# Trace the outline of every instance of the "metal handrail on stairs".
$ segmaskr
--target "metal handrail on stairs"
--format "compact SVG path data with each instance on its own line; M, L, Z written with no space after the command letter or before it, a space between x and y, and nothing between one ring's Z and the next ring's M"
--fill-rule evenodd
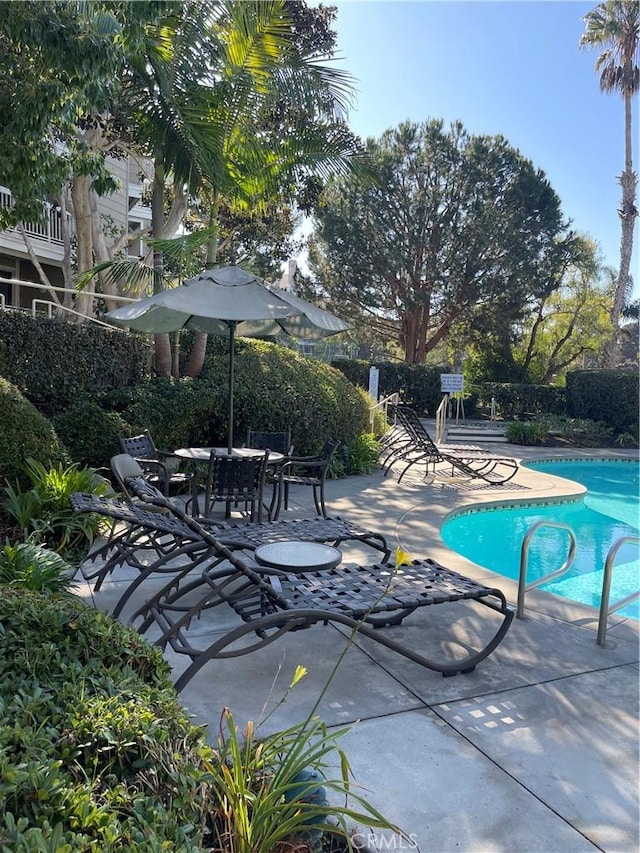
M449 399L448 395L445 395L438 407L435 417L435 443L440 444L444 442L446 438L446 430L447 414Z
M558 522L542 520L534 524L527 532L522 543L518 587L516 616L521 619L524 614L524 606L525 592L540 586L544 583L565 573L573 563L577 545L575 534L570 526L562 522ZM537 531L543 527L549 527L566 530L569 534L570 543L567 558L560 568L527 584L526 579L529 548L531 540Z
M634 542L640 545L640 537L628 535L620 538L613 544L609 551L605 562L597 638L597 645L605 646L608 616L640 597L640 591L631 593L609 607L609 603L614 560L620 548L625 544Z
M380 400L369 408L369 418L370 430L373 432L375 412L383 410L386 416L388 403L397 404L399 403L399 392L395 392Z

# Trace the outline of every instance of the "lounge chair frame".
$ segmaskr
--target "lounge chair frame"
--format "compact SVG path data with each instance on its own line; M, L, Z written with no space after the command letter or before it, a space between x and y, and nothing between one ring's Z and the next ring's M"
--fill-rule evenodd
M133 615L130 622L141 633L160 631L155 643L164 650L169 645L176 653L188 656L191 662L174 685L179 692L209 660L241 656L268 645L287 633L317 624L339 624L373 640L418 664L447 676L470 672L495 649L505 636L514 615L501 591L484 585L450 570L431 559L415 560L408 566L397 568L387 561L366 566L342 564L330 570L295 573L260 567L248 556L223 543L196 520L184 514L183 522L210 547L211 560L198 576L188 579L188 570L171 580ZM431 659L378 630L387 625L396 625L420 607L472 600L500 614L503 619L489 641L479 650L471 649L465 658L442 662ZM224 604L229 605L242 622L206 647L196 647L192 642L188 628L206 611ZM254 636L248 645L235 645L250 635ZM160 505L165 498L155 496L153 502Z
M389 404L388 411L396 420L396 435L386 445L384 458L381 460L385 476L391 471L395 463L405 463L398 477L398 483L414 465L425 465L425 477L431 467L435 472L435 466L442 463L449 465L451 476L461 476L470 480L480 480L491 485L503 485L514 477L519 468L517 460L488 452L477 446L437 446L414 410L407 406Z
M106 577L120 565L129 565L140 572L129 584L111 612L117 617L133 594L149 576L162 573L174 575L183 574L185 567L190 571L210 557L211 548L182 518L182 513L176 514L176 506L167 500L167 512L162 514L131 504L127 501L85 493L72 493L70 503L74 511L106 517L122 524L118 533L113 525L109 539L100 547L90 552L79 567L85 580L94 581L94 590L99 591ZM359 542L382 554L382 560L389 560L390 552L384 535L367 530L339 517L326 518L300 519L250 523L225 522L215 523L200 519L200 524L224 544L237 549L253 550L263 544L294 539L336 545L348 542ZM154 492L143 480L132 485L138 495L145 494L148 502Z

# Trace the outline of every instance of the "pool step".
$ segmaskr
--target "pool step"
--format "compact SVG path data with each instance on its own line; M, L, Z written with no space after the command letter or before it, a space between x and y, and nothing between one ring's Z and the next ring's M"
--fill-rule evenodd
M447 443L452 443L456 442L467 443L506 442L506 426L491 426L464 424L460 425L447 425L445 439Z

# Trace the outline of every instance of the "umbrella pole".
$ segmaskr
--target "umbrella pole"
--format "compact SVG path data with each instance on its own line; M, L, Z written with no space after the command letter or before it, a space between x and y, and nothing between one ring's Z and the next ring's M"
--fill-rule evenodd
M234 418L234 366L235 344L235 336L237 321L228 321L229 327L229 410L228 445L228 453L231 455L233 444Z

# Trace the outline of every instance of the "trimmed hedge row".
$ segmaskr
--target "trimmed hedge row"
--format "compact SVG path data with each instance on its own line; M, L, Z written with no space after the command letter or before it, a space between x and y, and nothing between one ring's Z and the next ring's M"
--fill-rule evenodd
M450 368L387 362L371 362L360 360L336 359L331 364L339 370L353 383L365 389L369 388L369 372L371 365L379 369L379 397L384 397L400 391L404 403L414 408L422 415L434 416L443 396L441 390L441 374L451 372Z
M567 413L572 417L587 418L605 423L619 433L628 432L637 438L640 434L639 425L640 402L639 397L639 377L637 371L618 369L610 370L583 370L573 372L567 375Z
M524 384L520 383L493 383L485 382L477 386L477 390L479 401L486 406L490 406L492 398L496 401L497 414L501 417L507 419L526 419L533 415L542 413L562 415L566 410L566 395L564 389L556 386Z
M80 397L63 412L52 418L56 431L74 461L95 467L107 466L111 456L119 451L118 434L132 435L149 428L157 447L168 450L183 446L226 446L228 422L228 346L225 340L213 338L209 342L208 353L202 377L195 380L146 379L135 385ZM244 339L237 341L234 390L235 444L243 444L249 427L266 431L282 431L291 427L292 441L298 454L310 454L317 451L325 439L333 438L348 446L368 426L369 395L353 385L338 371L323 363L312 361L286 348L265 342Z
M149 345L144 338L90 324L74 324L62 319L35 318L19 312L0 312L0 374L14 383L39 411L49 416L63 412L81 392L93 392L135 384L147 374L150 355Z

